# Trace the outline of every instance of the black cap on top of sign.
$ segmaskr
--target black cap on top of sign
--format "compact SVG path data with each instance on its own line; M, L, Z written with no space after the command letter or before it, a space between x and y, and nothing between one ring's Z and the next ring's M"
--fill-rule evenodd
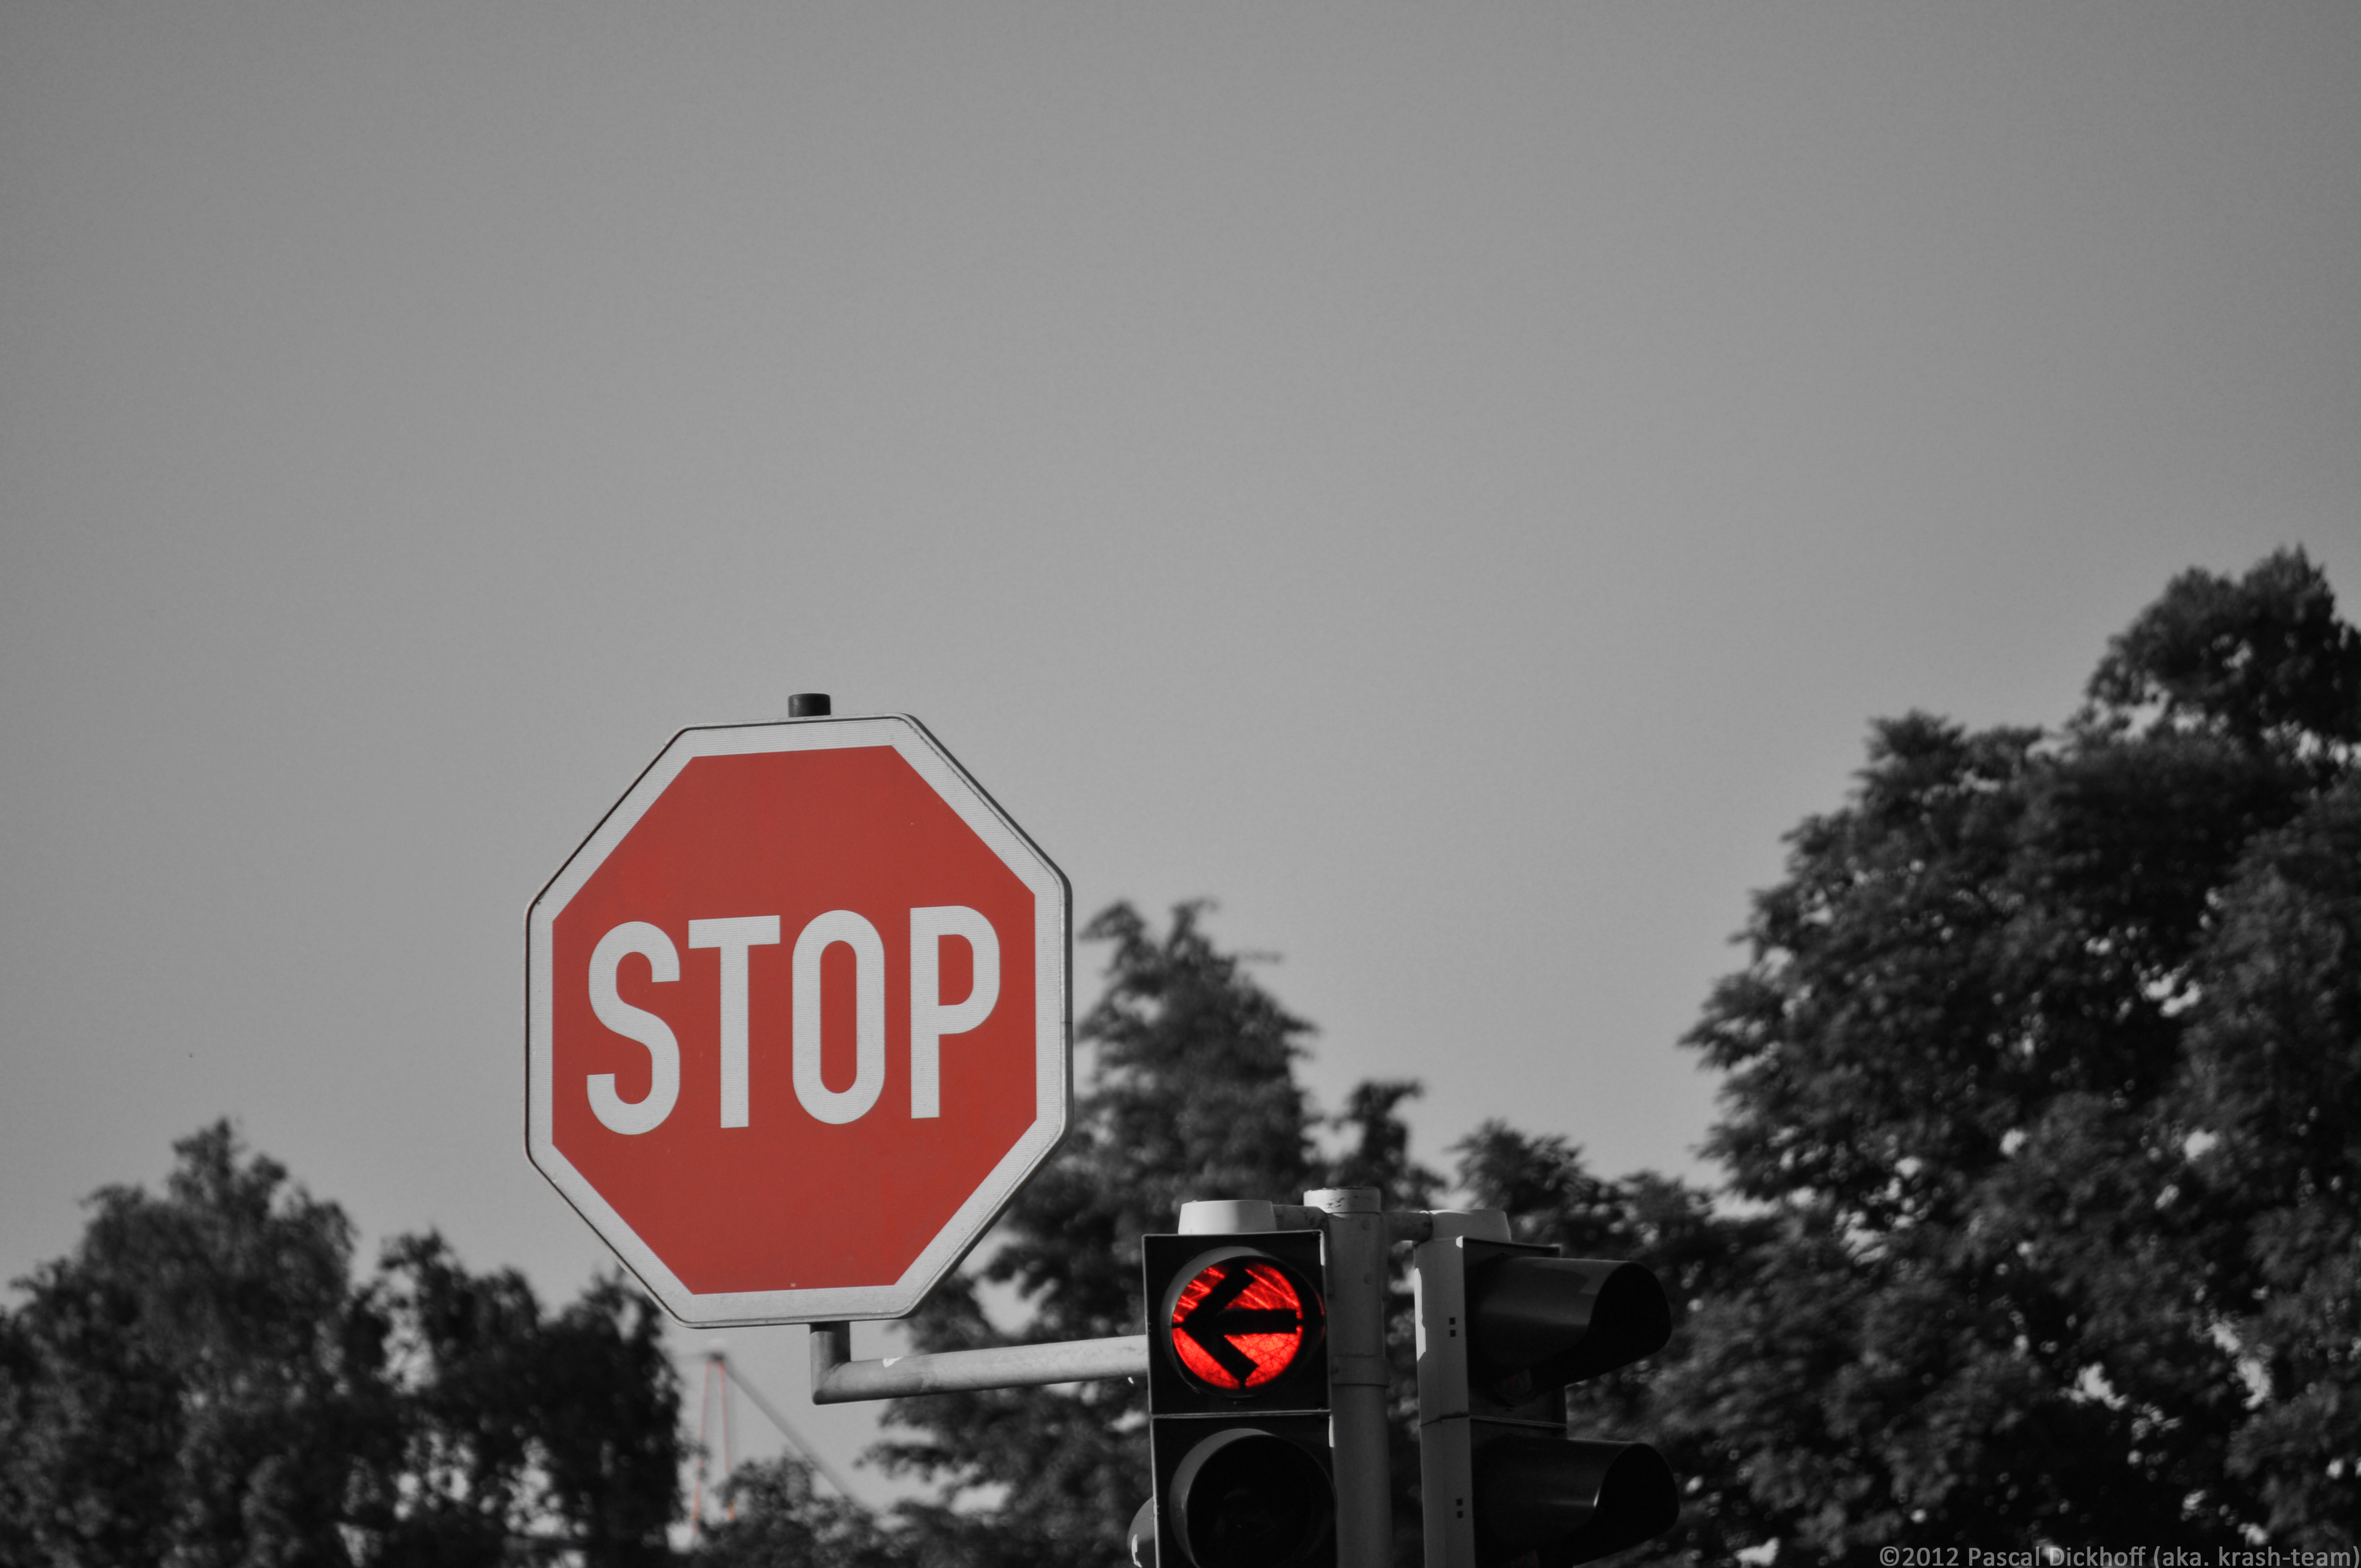
M791 695L788 701L788 718L799 718L829 717L833 711L829 695L823 693L798 693Z

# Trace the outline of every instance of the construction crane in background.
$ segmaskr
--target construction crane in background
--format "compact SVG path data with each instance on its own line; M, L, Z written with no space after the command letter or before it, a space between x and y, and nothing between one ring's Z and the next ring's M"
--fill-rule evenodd
M708 1465L713 1451L712 1438L718 1418L721 1465L713 1488L718 1496L734 1468L735 1440L730 1390L732 1383L782 1435L792 1449L846 1501L866 1512L867 1507L768 1398L750 1383L729 1358L726 1343L716 1340L704 1352L697 1445L690 1524L690 1540L693 1544L705 1525ZM734 1502L727 1505L725 1518L735 1520Z
M734 1435L729 1395L727 1348L718 1342L708 1348L704 1359L690 1523L690 1541L694 1543L706 1522L705 1501L708 1465L712 1451L710 1438L718 1396L721 1458L720 1479L725 1482L734 1468ZM727 1518L735 1521L734 1499L727 1505Z

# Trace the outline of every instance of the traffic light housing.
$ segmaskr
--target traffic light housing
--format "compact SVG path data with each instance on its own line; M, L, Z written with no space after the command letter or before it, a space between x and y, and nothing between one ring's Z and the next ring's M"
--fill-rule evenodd
M1159 1568L1334 1568L1334 1498L1331 1453L1322 1234L1314 1230L1226 1234L1153 1234L1143 1237L1143 1273L1148 1320L1153 1500L1135 1528L1144 1537L1152 1521Z
M1555 1248L1509 1243L1502 1216L1456 1215L1503 1238L1439 1233L1415 1249L1422 1481L1427 1568L1567 1568L1638 1544L1671 1528L1678 1512L1677 1483L1661 1455L1646 1445L1568 1437L1564 1387L1653 1354L1670 1338L1670 1309L1655 1276L1637 1263L1562 1258Z

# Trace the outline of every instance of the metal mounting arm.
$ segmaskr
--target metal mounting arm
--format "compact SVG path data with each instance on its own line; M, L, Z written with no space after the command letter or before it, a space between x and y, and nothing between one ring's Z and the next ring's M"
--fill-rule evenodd
M998 1387L1036 1386L1147 1375L1148 1358L1147 1336L1140 1335L910 1355L862 1361L850 1360L851 1325L846 1322L813 1323L810 1341L812 1398L816 1405Z

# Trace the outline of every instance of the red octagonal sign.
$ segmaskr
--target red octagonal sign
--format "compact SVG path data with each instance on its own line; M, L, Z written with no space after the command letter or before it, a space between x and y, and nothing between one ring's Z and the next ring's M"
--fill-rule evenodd
M689 729L674 738L528 911L528 1149L530 1157L673 1313L697 1324L892 1317L909 1312L975 1241L1064 1133L1070 1092L1068 952L1071 898L1063 876L915 719L895 716Z

